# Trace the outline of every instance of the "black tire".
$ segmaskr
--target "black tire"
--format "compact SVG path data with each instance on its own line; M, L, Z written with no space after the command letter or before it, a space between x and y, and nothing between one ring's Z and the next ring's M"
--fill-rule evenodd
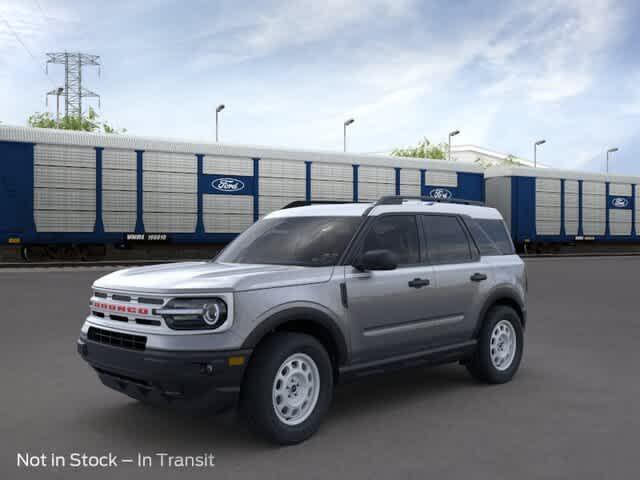
M333 371L331 361L325 348L314 338L305 334L289 332L280 332L269 336L259 344L250 361L241 392L241 408L251 427L255 432L273 442L284 445L296 444L305 440L316 432L329 407L333 392ZM305 354L315 362L319 376L319 392L315 406L307 418L298 425L289 425L280 419L276 413L272 396L272 392L277 374L284 361L294 354Z
M524 343L524 338L521 320L518 314L513 308L503 305L498 305L490 309L487 313L485 319L478 337L478 345L475 353L466 366L468 370L474 378L480 381L491 384L501 384L510 381L518 370L522 358ZM492 361L492 343L492 333L497 324L503 320L511 324L515 333L516 341L516 349L512 360L507 369L500 369L496 367Z

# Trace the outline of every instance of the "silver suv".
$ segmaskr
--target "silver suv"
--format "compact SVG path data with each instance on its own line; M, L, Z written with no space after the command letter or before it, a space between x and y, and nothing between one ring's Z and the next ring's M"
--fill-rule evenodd
M523 351L523 332L526 321L526 268L515 252L503 219L495 209L473 205L386 196L374 204L332 204L287 208L271 213L245 231L212 261L169 264L121 270L102 277L94 283L89 313L78 341L78 350L106 385L146 403L183 407L218 409L237 399L254 429L280 444L301 442L315 432L329 407L335 383L370 373L423 364L462 362L475 379L494 384L508 382L518 369Z

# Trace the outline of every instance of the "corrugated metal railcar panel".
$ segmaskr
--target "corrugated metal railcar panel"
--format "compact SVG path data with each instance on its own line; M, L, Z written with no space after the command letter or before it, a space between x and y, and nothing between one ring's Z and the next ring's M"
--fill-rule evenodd
M402 195L415 196L422 196L422 188L420 185L412 184L401 184L400 188L400 192Z
M103 190L102 197L103 211L126 212L136 212L137 208L137 195L136 191L125 191Z
M191 154L186 154L150 151L143 152L143 171L189 173L197 173L197 159L195 155Z
M259 190L260 194L264 194L266 196L278 196L283 197L298 196L305 197L306 193L306 183L304 179L290 179L268 178L260 176L259 183Z
M152 233L193 233L196 227L197 215L184 213L176 214L165 213L145 212L143 216L145 231Z
M609 191L610 195L631 196L632 194L632 188L631 184L610 183L609 187Z
M570 193L566 193L565 191L564 201L565 207L578 207L579 205L579 196L576 194Z
M73 189L95 189L96 179L95 168L83 168L52 166L36 165L34 168L34 187L62 188Z
M57 189L43 188L34 188L34 209L39 210L57 210L74 211L74 210L95 212L96 204L96 196L95 191L91 190Z
M137 166L137 156L136 151L119 149L104 149L102 155L102 165L103 169L133 170L136 170Z
M143 195L143 208L145 212L188 213L192 213L197 212L197 194L179 193L153 192L146 191Z
M81 211L64 211L42 210L35 210L34 215L37 232L93 232L95 224L95 212Z
M103 223L105 232L132 232L135 230L136 222L136 212L107 211L103 211Z
M536 205L536 221L551 221L560 223L560 219L561 213L560 207L548 207Z
M632 210L610 209L609 212L609 233L612 235L630 235L632 227Z
M332 181L316 180L312 180L311 193L312 199L317 200L342 200L346 201L353 200L353 183L351 182ZM297 192L298 196L301 193Z
M311 168L311 174L312 182L316 180L326 180L346 182L353 182L353 166L351 165L324 163L312 163Z
M34 165L41 165L66 167L89 168L95 168L96 164L96 152L94 148L90 147L83 147L59 145L48 145L38 144L34 146Z
M549 206L560 207L561 203L561 193L555 193L544 191L536 191L536 206Z
M205 194L203 197L203 213L207 215L216 215L236 214L253 215L253 196L235 195L209 195Z
M197 193L197 175L193 174L145 171L143 177L144 191L152 191L172 193Z
M578 225L579 225L577 221L565 221L565 234L568 235L577 235L578 233Z
M561 189L561 183L560 179L546 178L536 178L536 192L551 192L560 193Z
M126 191L135 191L137 183L136 172L135 170L121 170L103 169L102 176L103 174L102 182L103 190Z
M606 195L606 184L603 182L583 181L583 194L587 194Z
M241 214L233 215L232 214L224 215L208 214L203 216L203 220L206 232L209 233L240 233L253 223L253 215L239 215Z
M358 181L361 183L395 184L396 180L396 172L394 168L388 167L375 167L364 165L360 165L358 172ZM395 193L395 186L394 191Z
M604 210L606 207L606 197L603 195L591 195L583 194L583 208L585 211L591 209L600 209Z
M565 180L565 193L569 193L578 194L579 192L579 182L574 180Z
M420 186L421 178L420 170L416 169L401 169L400 174L400 178L401 186L408 185L416 185Z
M583 219L583 234L588 236L599 235L604 235L605 231L605 221L599 222L595 222L587 221Z
M371 183L359 183L359 187L358 194L359 200L370 201L376 200L383 196L395 195L395 184Z
M306 179L306 165L304 161L281 160L273 159L261 159L259 165L260 177L287 178L291 178Z
M539 235L560 235L560 221L540 221L536 219L536 233Z
M300 197L279 197L259 196L259 215L263 216L273 211L280 210L285 206L295 201L305 200L304 196Z
M636 185L635 200L635 214L636 224L635 228L636 232L636 235L640 235L640 185Z
M234 157L228 157L209 155L204 156L203 169L203 173L206 174L232 175L245 176L253 176L253 160L248 158Z
M425 181L427 185L431 186L454 187L458 186L457 172L445 171L431 170L427 170L425 174Z

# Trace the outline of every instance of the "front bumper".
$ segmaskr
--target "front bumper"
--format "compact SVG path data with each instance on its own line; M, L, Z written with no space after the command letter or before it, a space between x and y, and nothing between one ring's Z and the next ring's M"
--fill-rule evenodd
M196 351L132 350L100 343L90 340L83 334L77 341L77 349L80 356L94 368L103 384L122 393L147 403L189 409L221 409L232 403L237 399L245 369L252 350L218 351Z

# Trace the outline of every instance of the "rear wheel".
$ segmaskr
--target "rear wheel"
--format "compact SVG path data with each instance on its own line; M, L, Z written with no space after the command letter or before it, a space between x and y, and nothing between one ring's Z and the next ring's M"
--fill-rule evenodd
M280 332L269 337L259 345L253 356L247 372L241 395L241 402L243 410L254 430L271 441L282 444L294 444L305 440L317 430L329 406L333 391L333 378L331 361L324 347L314 338L308 335L290 332Z
M478 339L478 346L473 357L467 364L467 368L474 378L487 383L495 384L504 383L510 381L518 370L522 356L524 341L523 332L520 317L514 309L503 304L490 309L487 314Z

